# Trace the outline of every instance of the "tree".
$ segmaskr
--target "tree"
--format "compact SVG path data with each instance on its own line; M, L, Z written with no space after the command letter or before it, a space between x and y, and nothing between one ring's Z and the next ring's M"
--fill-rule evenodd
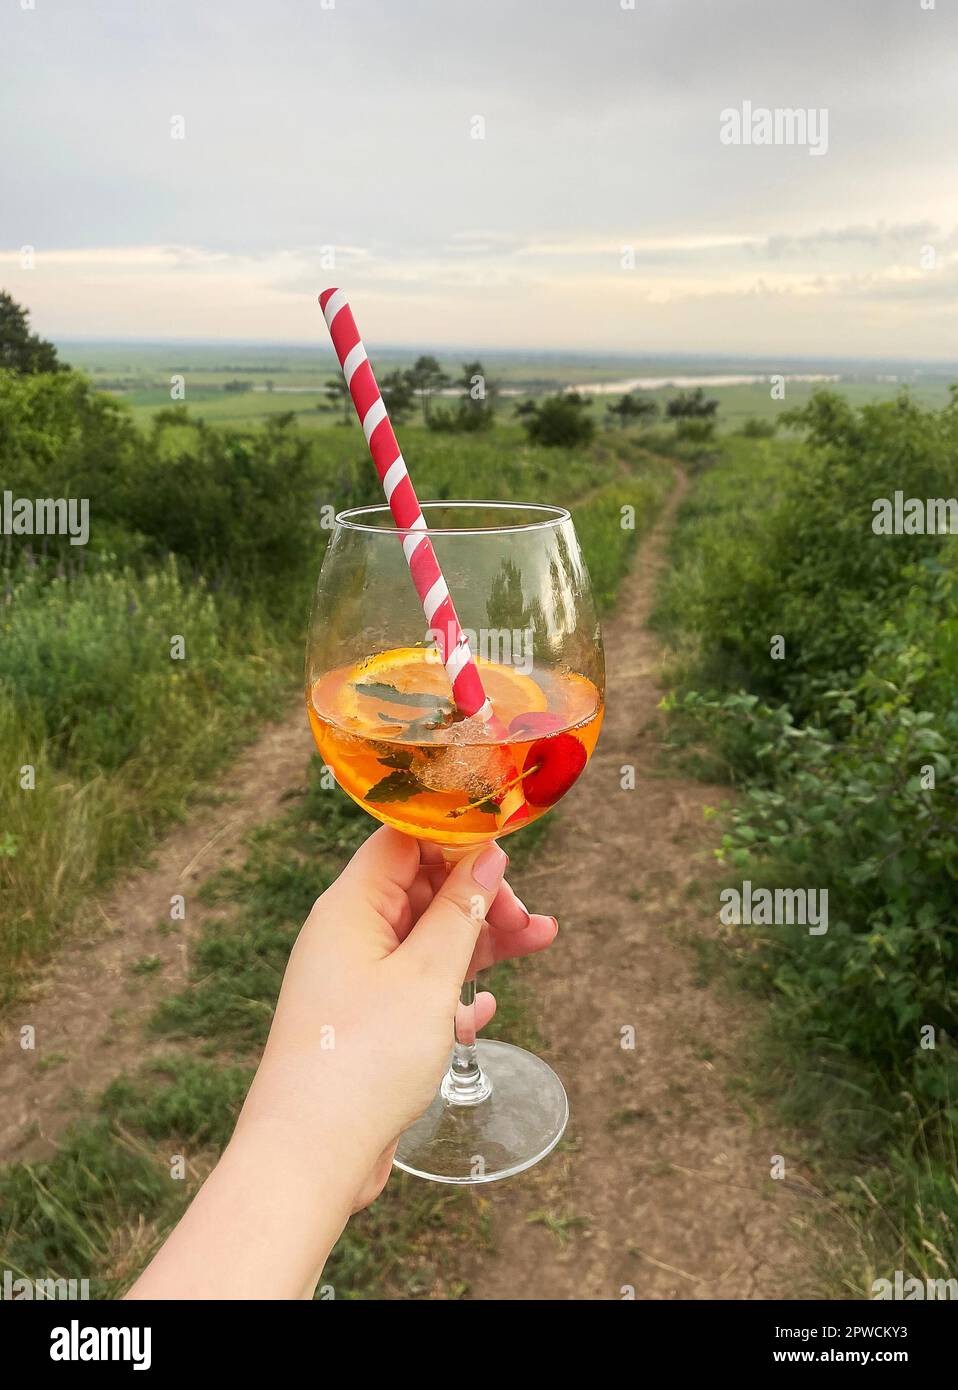
M609 415L615 419L623 427L642 421L650 422L658 414L658 405L651 397L643 393L630 393L622 396L616 404L609 407Z
M450 379L442 370L437 359L430 355L421 355L408 374L410 385L420 393L424 423L428 426L431 400L433 394L449 384Z
M393 423L400 423L406 419L415 406L415 391L409 372L396 369L383 377L380 383L381 396Z
M595 427L593 421L585 412L592 403L589 399L575 392L567 392L545 399L540 405L533 404L525 414L525 428L530 442L550 446L571 446L587 443L593 436Z
M494 418L494 401L499 389L497 383L488 381L480 360L463 364L461 375L451 383L462 392L454 410L432 409L429 418L429 426L435 430L466 433L486 430L492 426Z
M679 392L667 405L666 412L669 418L678 420L695 418L704 419L715 417L719 403L716 398L706 398L703 388L698 387L693 390Z
M326 383L324 390L325 394L332 405L341 404L343 411L343 418L341 422L344 426L349 426L353 418L353 413L351 397L343 377L338 375Z
M492 426L496 399L499 393L499 384L488 379L479 359L463 364L461 376L453 383L464 391L459 406L459 427L465 430L483 430Z
M29 330L29 314L6 291L0 291L0 367L24 374L55 372L62 369L54 346Z

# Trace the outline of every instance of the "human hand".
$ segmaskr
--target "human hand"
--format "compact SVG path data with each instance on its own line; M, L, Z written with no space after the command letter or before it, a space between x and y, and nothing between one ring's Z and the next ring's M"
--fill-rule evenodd
M554 918L529 914L502 876L509 859L495 843L476 848L448 871L439 849L383 827L367 840L338 879L317 900L291 954L266 1049L236 1131L258 1123L283 1124L307 1149L326 1154L332 1142L342 1163L357 1170L353 1210L375 1198L387 1179L398 1135L429 1105L448 1061L462 980L495 962L541 950L553 941L557 928ZM475 1025L480 1030L494 1014L494 996L483 991L477 995Z
M448 874L439 851L384 827L371 835L341 875L315 904L291 954L264 1054L229 1145L185 1214L127 1298L309 1298L350 1213L374 1199L388 1178L398 1134L429 1106L449 1056L461 981L475 971L507 957L528 954L549 945L558 930L554 919L528 913L502 878L508 857L494 843L470 852ZM476 1025L482 1027L494 1013L493 996L482 992L477 998Z

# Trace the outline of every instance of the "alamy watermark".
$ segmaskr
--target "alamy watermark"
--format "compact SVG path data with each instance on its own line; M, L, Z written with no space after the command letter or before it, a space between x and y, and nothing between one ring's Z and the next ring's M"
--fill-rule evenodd
M807 925L809 935L824 935L828 929L828 890L805 889L801 888L753 889L751 881L745 879L741 888L729 887L720 892L720 921L725 925Z
M522 675L532 675L533 668L534 632L532 628L481 628L477 630L461 628L462 634L468 644L471 654L483 661L509 666ZM435 644L436 657L438 661L438 649L442 649L443 629L432 626L426 632L426 640ZM445 635L447 647L451 652L455 645L458 629L451 622Z
M806 146L810 156L826 155L828 148L828 108L770 108L753 105L750 100L744 100L740 108L725 108L720 113L720 141L725 145L747 145Z
M896 490L891 498L877 498L872 503L872 531L878 535L913 535L958 534L958 498L929 498L905 497L901 490Z
M5 1301L56 1300L90 1300L90 1282L88 1278L75 1279L51 1278L32 1279L15 1275L10 1269L4 1269L0 1278L0 1300Z
M873 1300L922 1301L920 1300L958 1300L958 1282L955 1278L925 1279L906 1276L902 1270L895 1270L893 1279L881 1278L875 1279L871 1284Z
M89 500L85 498L37 498L15 497L9 489L0 493L0 534L7 536L25 535L30 536L60 535L69 537L71 545L86 545L89 538Z

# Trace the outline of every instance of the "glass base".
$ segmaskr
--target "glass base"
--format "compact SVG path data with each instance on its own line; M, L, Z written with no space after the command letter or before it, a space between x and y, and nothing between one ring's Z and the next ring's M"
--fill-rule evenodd
M400 1137L394 1163L397 1168L427 1180L457 1184L476 1184L504 1179L531 1167L550 1153L566 1129L570 1106L557 1074L537 1056L505 1042L478 1040L478 1061L488 1094L467 1104L454 1104L446 1098L447 1086L442 1087L425 1113Z

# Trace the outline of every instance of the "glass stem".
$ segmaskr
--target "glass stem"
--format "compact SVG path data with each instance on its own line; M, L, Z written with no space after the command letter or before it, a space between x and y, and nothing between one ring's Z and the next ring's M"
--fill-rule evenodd
M492 1085L480 1066L478 1057L475 1001L477 990L475 977L462 983L454 1028L453 1053L449 1069L441 1085L441 1093L448 1103L462 1105L476 1105L491 1095ZM447 864L451 867L467 850L443 850Z

